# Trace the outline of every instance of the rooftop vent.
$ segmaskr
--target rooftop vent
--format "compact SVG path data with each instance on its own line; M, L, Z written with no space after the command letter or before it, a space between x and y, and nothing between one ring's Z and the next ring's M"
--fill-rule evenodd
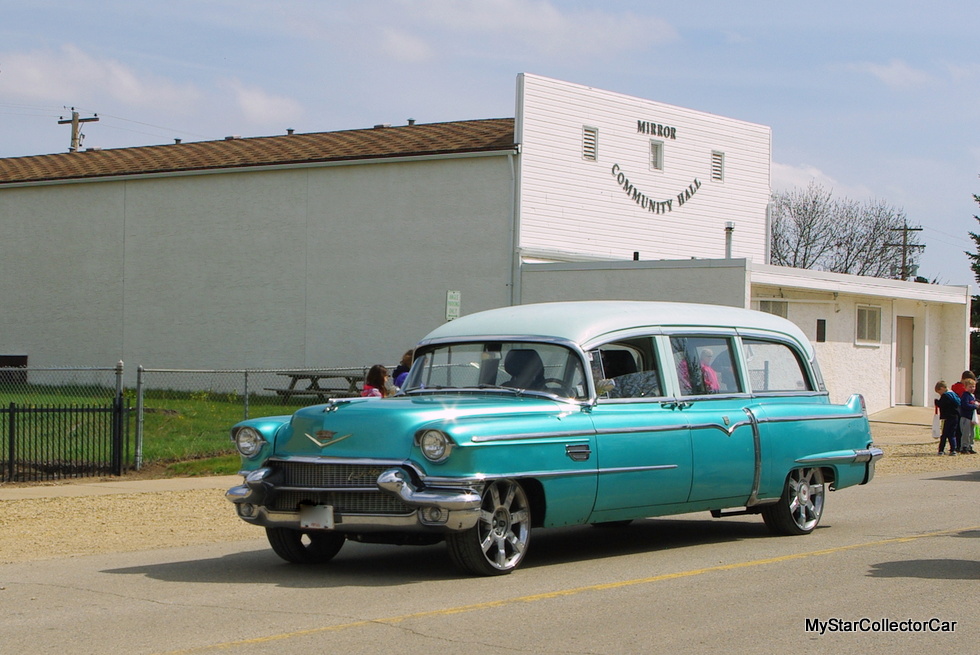
M383 124L378 124L374 125L374 129L379 129L390 128L392 124L388 123L381 123Z
M416 120L413 118L408 118L407 120L407 124L410 126L414 126L416 124Z
M227 141L233 140L237 140L243 138L239 135L230 135L223 138Z
M287 135L293 135L294 133L294 128L287 128Z

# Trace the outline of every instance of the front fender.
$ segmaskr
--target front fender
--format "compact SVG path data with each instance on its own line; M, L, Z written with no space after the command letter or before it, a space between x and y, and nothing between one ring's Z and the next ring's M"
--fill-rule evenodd
M282 429L289 425L291 419L290 415L264 417L245 420L236 424L231 428L230 435L231 441L235 444L238 431L245 427L249 427L259 432L266 442L257 453L250 457L241 456L241 466L240 473L245 476L250 472L257 469L274 451L275 440Z

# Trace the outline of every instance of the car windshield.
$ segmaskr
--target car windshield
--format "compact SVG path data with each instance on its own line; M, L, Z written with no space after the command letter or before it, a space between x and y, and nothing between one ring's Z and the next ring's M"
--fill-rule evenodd
M420 348L416 353L416 359L403 387L404 392L425 390L468 389L498 390L509 393L534 392L575 399L588 398L588 390L580 356L569 348L557 344L530 342L501 342L497 341L442 344Z

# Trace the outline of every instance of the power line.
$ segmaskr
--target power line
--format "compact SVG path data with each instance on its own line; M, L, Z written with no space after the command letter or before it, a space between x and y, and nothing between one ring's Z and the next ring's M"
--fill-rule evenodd
M910 251L914 248L925 248L925 245L921 244L909 243L909 233L923 231L922 227L911 228L906 222L902 228L890 228L890 231L900 231L903 233L902 238L902 243L889 243L883 244L887 247L900 247L902 251L901 279L907 281L911 274L909 262Z
M161 130L163 131L174 132L203 139L209 138L207 136L193 133L185 130L138 121L108 114L103 112L99 114L102 118L111 118L117 120L136 124Z
M100 120L96 113L94 117L84 118L80 118L79 112L72 106L70 119L60 119L57 124L71 124L71 144L68 152L77 152L84 136L80 131L80 124L87 122L96 122Z

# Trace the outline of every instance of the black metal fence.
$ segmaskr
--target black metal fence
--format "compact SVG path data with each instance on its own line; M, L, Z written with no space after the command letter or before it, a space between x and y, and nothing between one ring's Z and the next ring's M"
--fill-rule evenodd
M108 405L79 406L75 405L41 406L11 404L0 408L2 442L0 448L3 466L0 472L0 481L20 482L103 475L120 475L132 463L133 451L130 435L130 412L120 394Z
M368 366L295 369L246 369L224 370L147 369L141 366L124 374L123 361L112 367L0 367L0 481L38 481L72 477L124 474L128 470L139 470L144 465L235 454L228 430L235 423L249 417L290 414L300 407L334 397L358 395Z

